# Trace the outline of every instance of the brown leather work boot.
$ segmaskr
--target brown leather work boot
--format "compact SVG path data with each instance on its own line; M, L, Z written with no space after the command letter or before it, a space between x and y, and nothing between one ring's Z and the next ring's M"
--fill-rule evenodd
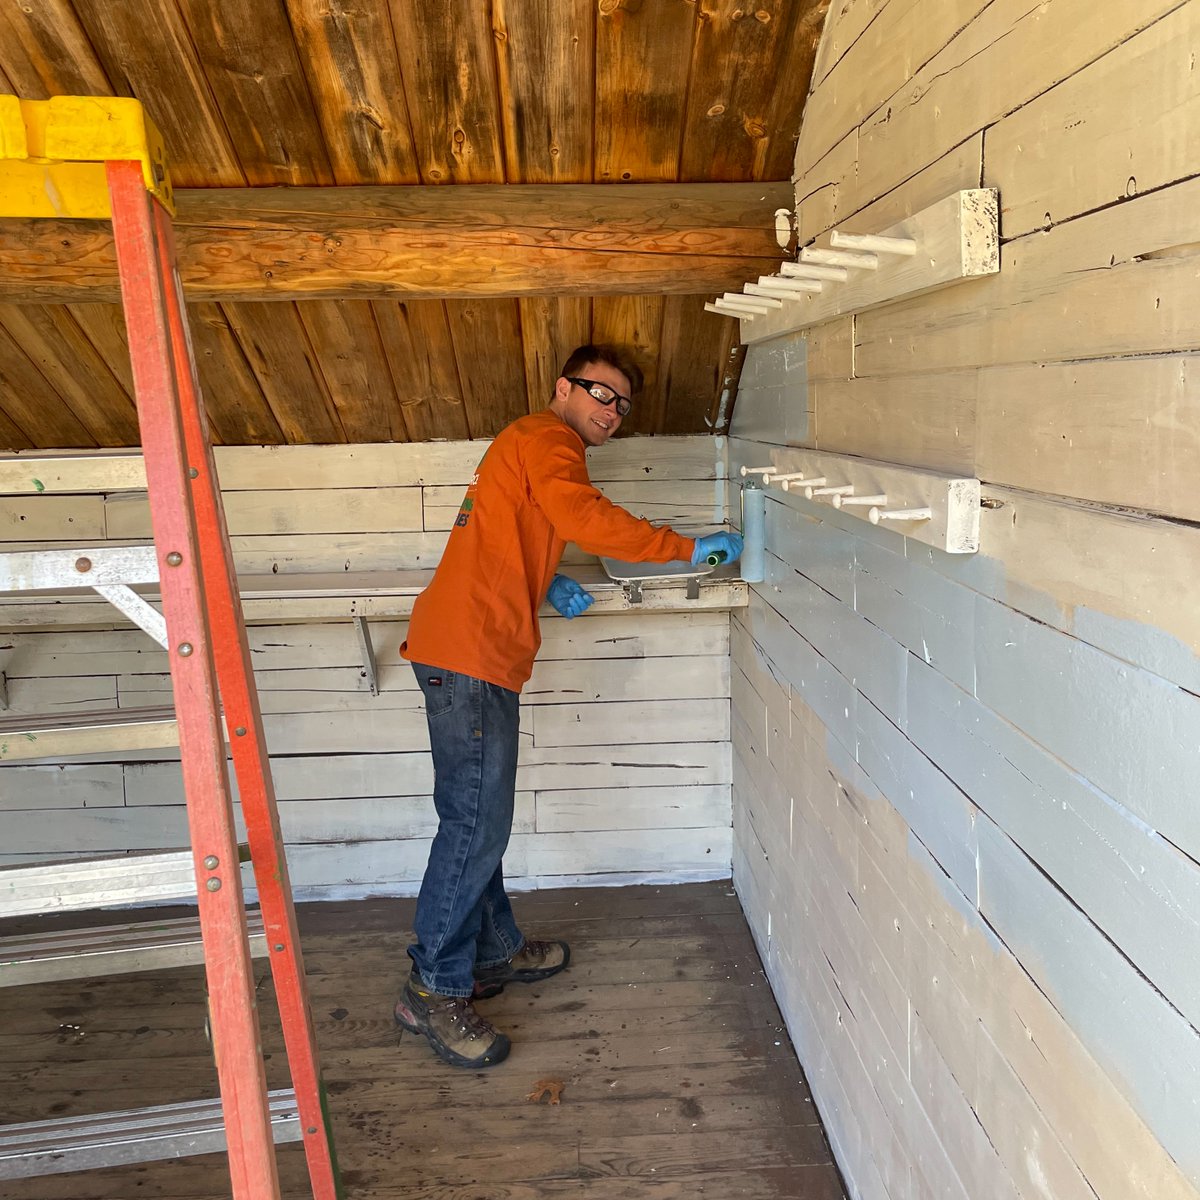
M564 940L540 941L527 939L520 950L508 961L494 966L475 968L475 986L472 999L487 999L499 994L507 983L534 983L554 975L566 968L570 961L570 947Z
M450 1065L474 1069L486 1068L503 1062L512 1047L509 1038L496 1030L474 1010L471 998L445 996L428 990L414 968L394 1010L395 1023L411 1032L423 1034L437 1054Z

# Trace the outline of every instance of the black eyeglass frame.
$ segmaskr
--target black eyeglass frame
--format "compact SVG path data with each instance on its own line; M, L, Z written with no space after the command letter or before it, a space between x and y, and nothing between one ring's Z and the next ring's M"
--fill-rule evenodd
M631 398L616 392L611 386L600 381L592 380L579 377L565 377L568 382L581 388L593 399L605 407L615 404L618 415L623 417L631 411L632 403ZM592 388L601 388L613 394L609 397L605 397L594 392Z

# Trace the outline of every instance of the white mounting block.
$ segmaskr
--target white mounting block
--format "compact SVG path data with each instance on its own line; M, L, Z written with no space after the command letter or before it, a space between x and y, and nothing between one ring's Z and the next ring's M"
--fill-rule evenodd
M824 503L840 511L953 554L977 553L979 546L981 484L979 480L923 471L861 458L798 448L773 450L774 470L763 474L764 486L782 489L816 503Z
M729 293L715 302L712 310L739 317L741 340L748 345L844 316L945 287L965 279L997 273L999 269L998 193L993 189L969 189L952 193L938 202L876 234L833 230L827 247L804 247L799 253L799 263L782 263L779 276L759 278L751 295ZM816 267L842 266L848 273L844 283L823 275ZM765 308L762 288L781 306ZM820 286L818 290L793 290L798 281Z

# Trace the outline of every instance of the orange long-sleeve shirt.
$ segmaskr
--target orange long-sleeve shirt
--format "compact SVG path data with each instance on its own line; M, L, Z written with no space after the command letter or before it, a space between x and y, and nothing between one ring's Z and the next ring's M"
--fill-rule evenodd
M537 614L569 540L586 552L631 561L689 560L694 549L694 540L635 517L603 496L589 481L583 439L549 410L518 419L504 429L488 449L466 494L433 580L415 602L407 639L400 652L410 660L467 674L518 692L529 678L541 640Z

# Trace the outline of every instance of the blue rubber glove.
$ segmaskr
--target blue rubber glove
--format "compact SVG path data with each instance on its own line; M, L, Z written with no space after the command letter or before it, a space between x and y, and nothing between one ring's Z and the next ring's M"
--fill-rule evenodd
M724 555L722 562L733 562L741 555L743 548L743 539L740 534L723 531L695 539L695 546L691 560L692 567L704 564L709 555L716 553Z
M594 597L575 581L559 573L552 579L547 595L547 600L562 616L571 619L583 613L594 601Z

